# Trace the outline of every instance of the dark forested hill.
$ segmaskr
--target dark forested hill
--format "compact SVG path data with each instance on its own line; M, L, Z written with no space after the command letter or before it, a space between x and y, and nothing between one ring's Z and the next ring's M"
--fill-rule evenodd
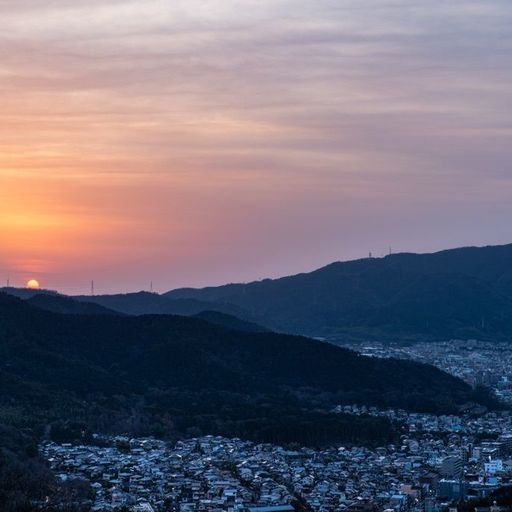
M0 399L9 402L17 393L36 403L51 402L56 397L64 403L74 398L87 401L92 398L135 395L148 398L148 393L163 396L171 392L181 400L184 394L211 394L217 401L230 403L231 398L251 402L263 397L282 400L289 406L296 401L305 409L322 404L326 408L339 403L360 403L384 406L395 406L418 411L451 411L469 401L480 400L466 384L430 366L404 361L367 358L348 350L305 338L266 332L241 332L217 326L198 318L157 315L150 316L60 315L39 310L16 298L0 294L0 377L3 383Z
M512 245L491 247L454 249L432 254L397 254L383 258L334 263L313 272L274 280L201 289L178 289L164 295L173 299L189 299L232 304L249 313L255 321L277 330L299 334L337 338L424 339L472 338L491 339L512 337Z

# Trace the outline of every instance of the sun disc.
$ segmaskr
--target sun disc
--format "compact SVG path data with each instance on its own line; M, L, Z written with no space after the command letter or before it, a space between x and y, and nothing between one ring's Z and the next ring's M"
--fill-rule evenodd
M34 279L32 279L28 281L26 287L29 289L36 290L40 289L40 285L38 281Z

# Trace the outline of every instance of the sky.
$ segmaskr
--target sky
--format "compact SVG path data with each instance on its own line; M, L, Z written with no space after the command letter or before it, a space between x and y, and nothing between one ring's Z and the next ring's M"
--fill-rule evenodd
M456 246L511 243L512 208L512 2L505 0L0 0L0 279L20 286L33 277L45 287L69 293L86 293L93 278L98 294L147 289L151 280L156 290L254 280L311 270L330 262L400 251L428 252Z

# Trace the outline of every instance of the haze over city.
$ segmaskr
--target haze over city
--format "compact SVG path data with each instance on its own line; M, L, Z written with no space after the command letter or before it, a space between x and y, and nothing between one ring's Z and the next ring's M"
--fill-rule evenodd
M285 275L308 270L333 261L395 251L428 251L457 246L507 243L511 237L506 220L512 213L511 135L512 13L509 0L463 0L422 2L402 0L262 0L245 2L184 0L2 1L0 7L2 22L0 80L2 86L0 140L0 277L21 286L33 277L44 286L70 293L85 293L94 278L99 292L147 289L151 280L162 291L179 286L216 284Z

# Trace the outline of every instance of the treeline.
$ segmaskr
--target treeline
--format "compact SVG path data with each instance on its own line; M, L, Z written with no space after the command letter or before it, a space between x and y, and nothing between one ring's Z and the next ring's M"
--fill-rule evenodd
M301 405L297 400L280 397L255 397L230 393L196 392L175 390L166 392L150 392L146 395L139 395L106 397L84 404L78 402L61 410L32 410L33 418L31 433L33 440L44 436L48 439L57 442L91 442L93 433L117 434L123 433L133 437L152 436L173 441L181 438L202 436L212 434L284 445L293 444L315 447L322 447L336 443L366 445L380 445L396 441L399 434L399 427L386 419L368 416L353 416L326 412L320 409L311 408L310 404ZM19 414L18 426L22 426L28 413Z
M93 493L89 483L79 479L71 479L64 482L58 481L48 467L47 462L42 459L38 452L37 444L40 439L36 432L29 429L26 433L14 427L0 424L0 511L5 512L88 512L92 503Z

